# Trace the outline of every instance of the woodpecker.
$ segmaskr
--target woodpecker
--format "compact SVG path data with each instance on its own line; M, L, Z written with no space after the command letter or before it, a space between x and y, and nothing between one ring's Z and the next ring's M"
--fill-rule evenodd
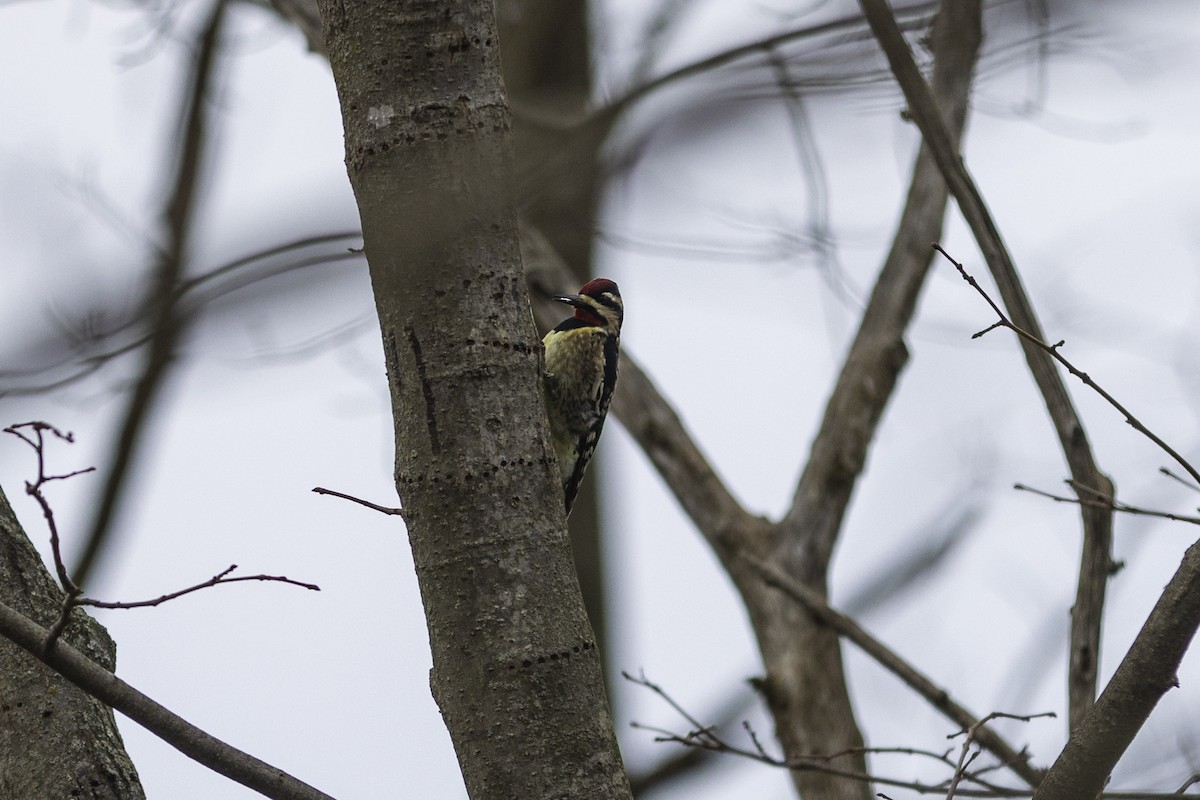
M623 317L623 303L616 283L602 277L586 283L577 295L562 295L553 298L574 307L574 313L543 337L546 368L544 384L546 404L553 442L561 473L566 511L569 516L585 471L599 439L617 379L619 352L619 338Z

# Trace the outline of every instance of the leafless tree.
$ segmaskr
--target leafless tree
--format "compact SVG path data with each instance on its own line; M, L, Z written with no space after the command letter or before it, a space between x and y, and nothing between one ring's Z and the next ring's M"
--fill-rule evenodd
M707 753L733 754L788 770L798 796L865 800L886 786L961 796L1095 797L1171 682L1200 621L1200 556L1193 546L1103 692L1099 664L1106 588L1113 572L1113 514L1147 512L1122 501L1095 456L1066 381L1075 374L1200 482L1190 463L1050 343L962 151L973 79L979 69L984 10L980 0L892 9L882 0L861 0L861 11L784 31L655 76L651 54L639 60L640 83L617 99L589 108L584 3L500 3L500 26L491 4L461 1L396 8L371 0L276 0L271 8L302 31L311 50L330 59L346 133L346 163L357 202L389 379L396 446L395 479L424 604L434 665L431 682L471 797L631 797L603 685L603 579L595 525L577 526L573 550L555 491L555 465L546 443L538 330L555 322L551 298L587 274L599 197L606 182L637 161L643 141L616 135L649 96L716 75L702 102L718 105L730 96L764 96L785 107L810 178L811 219L798 237L831 276L838 268L826 221L819 159L809 140L805 90L835 90L849 81L897 86L922 137L894 238L863 307L787 510L775 520L753 513L721 478L632 351L625 354L613 413L648 457L736 587L752 626L765 673L756 682L782 753L775 757L748 726L749 746L735 745L645 677L633 679L677 707L690 729L660 735L693 751L660 772L677 776ZM952 198L970 228L1000 296L994 301L960 262L956 267L999 319L990 327L1015 333L1068 465L1073 496L1053 498L1077 506L1082 542L1069 642L1068 743L1056 759L1015 746L992 723L1015 715L970 708L829 603L830 567L877 431L909 360L910 329ZM143 796L113 724L112 707L144 725L195 759L270 797L323 797L322 792L212 738L114 677L112 642L81 610L83 585L106 548L146 431L190 328L212 302L282 273L343 258L357 231L322 232L195 275L186 264L208 128L206 105L230 3L214 0L196 38L167 199L148 289L126 320L84 340L53 369L3 376L9 392L53 389L134 352L141 355L81 563L66 567L55 544L56 587L0 494L7 586L0 612L6 695L48 713L5 716L2 732L10 743L46 729L46 748L4 768L3 785L20 795L47 773L66 779L52 794L88 787L95 796ZM924 784L872 772L873 749L862 735L842 657L846 641L866 653L919 694L963 736L957 754L909 750L946 768L944 783ZM233 578L222 572L208 581L133 605L148 605L233 580L297 581L265 575ZM648 26L650 42L665 40L680 5L668 2ZM66 773L61 756L79 750L82 767ZM46 480L40 440L34 497Z

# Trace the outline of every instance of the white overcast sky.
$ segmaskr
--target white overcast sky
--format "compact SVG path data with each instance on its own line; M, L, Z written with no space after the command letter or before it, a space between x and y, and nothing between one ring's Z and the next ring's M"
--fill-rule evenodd
M198 725L340 798L465 796L451 747L428 690L429 650L407 545L399 522L308 491L320 484L391 504L391 428L369 284L362 264L340 265L214 308L185 346L186 361L170 382L96 595L141 599L205 579L229 565L319 583L321 594L269 583L220 587L148 611L100 614L119 645L120 676ZM628 308L624 342L677 407L716 467L749 509L774 517L785 510L862 299L888 247L917 140L891 84L805 98L826 176L829 225L838 242L839 291L786 238L807 226L811 184L779 104L697 105L698 84L638 113L622 131L645 146L631 171L615 182L606 200L597 269L620 281ZM1050 8L1055 48L1041 77L1027 50L993 48L984 63L964 151L1052 338L1067 340L1065 352L1181 451L1195 453L1200 362L1195 345L1200 214L1200 4L1175 2L1089 4L1085 20ZM913 358L885 418L839 546L832 582L834 603L850 598L959 505L980 502L980 522L943 568L863 622L978 713L1059 711L1060 719L1002 728L1047 764L1063 741L1064 648L1080 536L1075 511L1009 490L1016 481L1058 491L1066 468L1014 343L1002 331L968 339L993 321L982 302L941 262L931 277L909 342ZM28 350L96 308L135 302L164 188L185 40L199 19L195 2L175 14L178 32L162 34L144 7L73 0L31 0L0 5L0 368L28 365ZM216 125L193 261L197 271L294 237L356 228L355 209L343 168L340 119L328 67L271 14L238 6L218 87ZM603 445L619 666L655 679L698 716L711 714L760 670L743 612L727 579L622 428L610 425ZM1190 541L1193 527L1119 519L1116 550L1127 566L1111 583L1102 674L1107 678ZM0 422L42 418L75 432L80 443L51 451L56 470L102 463L134 364L125 362L53 396L0 398ZM1198 498L1154 473L1167 460L1077 383L1070 385L1101 460L1128 501L1188 513ZM1134 748L1122 785L1171 791L1199 766L1187 729L1200 714L1200 668L1195 654ZM853 699L870 744L943 749L952 726L848 647ZM656 57L657 71L784 28L798 8L778 2L693 4ZM257 796L205 770L121 718L121 727L150 797L187 800ZM646 3L613 0L596 13L597 98L618 96L630 83L646 21ZM726 762L669 795L703 800L791 797L787 776L758 765ZM628 762L640 770L667 752L630 720L682 730L687 726L646 692L621 685L615 702ZM45 550L45 528L21 488L34 463L16 439L0 440L0 480L35 542ZM82 534L99 477L54 484L50 495L68 539ZM952 213L945 244L982 279L986 273L961 221ZM878 773L943 777L918 762L876 762ZM818 16L846 13L831 3Z

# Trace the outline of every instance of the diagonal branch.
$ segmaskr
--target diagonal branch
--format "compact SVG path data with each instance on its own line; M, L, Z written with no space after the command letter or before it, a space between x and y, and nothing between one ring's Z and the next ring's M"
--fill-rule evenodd
M290 272L361 258L361 249L338 246L362 237L358 230L303 237L280 245L272 246L213 268L207 272L184 279L177 285L175 303L179 315L190 320L204 312L206 306L246 288ZM99 332L75 336L79 342L67 354L57 355L39 364L18 368L0 368L0 381L21 380L20 384L9 383L0 390L0 397L46 393L83 379L123 356L147 346L154 339L154 331L145 329L145 314L138 313ZM317 248L326 248L310 255L305 252ZM37 377L41 382L29 381Z
M1067 743L1034 796L1034 800L1067 800L1097 796L1114 767L1163 695L1178 685L1176 673L1200 623L1200 541L1188 548L1180 566L1167 585L1116 671L1093 706L1073 730Z
M928 148L922 147L915 164L908 197L891 247L862 318L862 322L830 398L808 460L783 523L789 537L802 536L809 540L820 563L814 569L822 573L835 543L845 509L865 463L868 447L908 356L903 339L932 260L925 234L941 231L948 199L946 185ZM961 136L965 123L971 79L981 37L978 3L946 3L934 32L936 104L943 110L956 139Z
M886 0L858 0L906 98L909 110L983 253L1014 324L1037 338L1043 339L1039 323L996 226L962 160L955 139L938 112L938 103L921 75ZM1084 535L1080 571L1072 620L1069 689L1069 723L1073 730L1095 699L1103 603L1108 578L1110 574L1113 512L1109 509L1081 506ZM1048 354L1023 339L1022 345L1031 373L1043 397L1074 480L1112 495L1113 483L1097 466L1083 427L1060 376Z
M1066 370L1095 392L1122 415L1127 423L1166 453L1191 476L1193 480L1200 481L1200 472L1164 440L1148 428L1121 403L1086 373L1078 368L1062 354L1061 349L1066 342L1061 340L1052 345L1043 340L1040 335L1035 335L1011 321L969 272L939 244L935 242L932 246L954 265L965 281L980 294L998 316L998 321L984 330L974 334L971 338L977 338L998 327L1008 328L1016 334L1022 342L1042 351L1057 361Z
M73 573L77 584L85 585L108 538L137 456L137 448L170 372L176 348L184 332L185 321L179 312L177 288L182 279L193 219L193 206L198 193L200 166L207 137L206 108L216 67L221 30L227 5L226 0L215 0L208 20L199 36L180 123L183 140L180 147L173 185L163 213L167 240L159 256L153 288L147 300L146 315L151 333L146 360L126 409L110 465L105 471L107 477L80 560Z
M1030 766L1028 752L1016 750L991 729L982 724L980 719L958 703L944 690L897 655L850 618L829 606L822 595L790 577L777 568L761 560L746 556L745 560L760 578L815 615L822 623L831 627L919 694L932 706L963 729L972 731L974 740L992 753L1006 766L1032 786L1038 786L1044 771Z
M49 634L47 630L5 604L0 603L0 634L45 663L79 688L141 725L184 754L224 776L275 800L333 800L328 796L282 771L224 743L178 716L135 689L70 645L61 641L51 650L43 652L42 644Z

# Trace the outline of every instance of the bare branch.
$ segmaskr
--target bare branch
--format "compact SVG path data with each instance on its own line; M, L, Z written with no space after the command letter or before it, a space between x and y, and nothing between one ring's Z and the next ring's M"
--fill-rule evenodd
M702 748L687 748L677 752L671 753L642 773L630 774L630 780L635 798L639 797L685 774L694 774L696 770L714 764L716 753ZM718 721L711 726L720 729L734 724L748 713L756 702L756 696L745 693L727 699L720 707L710 715Z
M73 433L62 431L46 422L34 421L5 427L3 431L18 437L34 450L37 461L37 473L33 482L26 482L26 493L35 499L42 511L49 530L52 556L57 577L68 599L59 622L52 629L57 637L65 627L71 599L82 593L69 574L62 557L60 536L52 508L41 490L46 483L55 480L61 480L93 471L91 467L59 475L46 475L46 466L44 433L48 431L57 438L68 443L74 443ZM53 646L53 639L48 639L45 647Z
M228 577L238 566L234 564L211 578L195 585L148 600L116 602L112 601L102 601L85 597L77 600L76 604L108 609L129 609L155 606L197 591L219 585L248 581L258 581L284 583L301 587L313 591L320 591L320 587L314 584L299 581L282 576L271 576L262 574L249 576Z
M1028 492L1058 502L1073 504L1087 505L1104 508L1110 508L1118 512L1135 515L1155 517L1192 524L1200 525L1200 517L1180 515L1168 512L1145 509L1120 502L1110 496L1069 481L1067 483L1082 491L1095 493L1095 498L1067 497L1058 495L1019 483L1013 485L1014 490Z
M1061 340L1053 345L1045 343L1041 337L1030 332L1012 322L960 262L951 257L936 241L932 246L956 267L962 278L981 295L999 317L998 321L984 330L976 333L972 338L977 338L999 327L1007 328L1015 333L1024 341L1053 357L1070 373L1098 394L1122 415L1129 425L1149 439L1187 471L1194 481L1200 483L1200 472L1173 448L1146 426L1106 390L1062 355L1061 349L1066 342ZM1104 493L1111 496L1111 492L1100 490L1090 490ZM1083 483L1077 477L1075 484Z
M802 535L822 562L831 555L846 507L865 461L869 445L909 354L902 340L915 310L916 302L931 264L922 234L942 230L948 190L929 149L923 146L914 165L909 192L892 245L873 290L854 341L842 367L784 522L790 538ZM965 129L970 83L981 37L979 9L975 3L956 3L944 5L941 15L953 18L934 28L936 101L956 138Z
M48 652L42 649L51 632L4 604L0 604L0 634L13 642L58 672L74 685L128 717L189 757L236 782L275 800L333 800L329 796L264 762L219 740L175 714L135 689L70 645L61 641Z
M777 568L751 556L743 556L743 560L769 585L777 589L815 615L822 622L838 632L928 701L931 705L965 730L974 732L974 738L1031 786L1038 786L1044 771L1030 766L1028 752L1016 750L966 709L951 698L949 693L906 662L849 618L833 609L820 594L785 574Z
M968 773L968 768L980 754L982 750L976 750L972 753L970 749L971 740L969 736L962 746L959 759L947 792L946 800L953 800L953 799L961 781Z
M317 494L338 497L361 505L387 515L403 515L403 508L382 506L358 497L322 487L316 487L311 490Z
M1075 729L1035 796L1035 800L1071 800L1098 794L1112 770L1163 695L1177 684L1176 672L1200 623L1200 545L1199 541L1188 548L1178 569L1164 590L1113 676L1091 709Z
M690 724L702 738L712 728L705 726L684 709L660 686L648 680L643 672L636 678L626 671L622 671L622 677L628 681L644 687L652 691L665 701L674 710Z
M951 734L946 738L966 737L957 761L950 761L948 751L941 753L910 747L856 747L854 754L905 754L933 760L953 770L951 779L933 784L847 770L832 766L831 762L850 754L846 752L814 754L792 759L782 759L767 753L749 724L742 723L751 740L751 748L743 747L730 743L718 733L718 726L704 725L688 712L661 687L642 676L636 678L623 672L625 678L635 684L648 688L662 698L693 727L686 733L677 733L667 729L633 722L631 727L656 733L655 741L681 744L692 752L726 754L797 772L818 772L844 780L908 789L919 794L940 794L948 797L1003 798L1035 797L1036 788L1000 786L990 782L982 776L1004 766L998 764L969 769L981 752L969 747L987 727L987 723L996 719L1012 719L1027 722L1040 718L1057 716L1051 711L1026 715L992 712L963 729ZM1092 795L1098 800L1178 800L1182 798L1200 798L1198 794L1184 794L1200 778L1194 776L1174 793L1139 791L1111 791ZM973 784L964 789L963 782Z
M1167 467L1160 467L1158 472L1176 481L1190 489L1197 492L1200 492L1200 486L1179 476L1174 473Z
M1032 306L996 226L961 157L953 132L946 124L932 91L920 73L907 43L886 0L858 0L906 98L909 115L919 128L923 138L983 253L1014 323L1040 339L1040 327ZM1076 597L1072 612L1069 682L1069 722L1073 728L1094 701L1096 689L1103 604L1110 571L1112 543L1112 511L1080 506L1084 534ZM1081 422L1060 375L1046 354L1023 340L1026 361L1049 412L1073 478L1112 493L1112 481L1099 470Z
M46 422L31 422L7 427L3 430L18 437L34 449L38 463L38 474L34 482L26 484L27 493L34 497L41 507L51 533L51 548L56 571L64 593L59 614L42 644L43 655L51 651L71 620L71 612L77 605L111 609L128 609L154 606L203 589L222 584L246 581L261 581L287 583L318 592L320 587L281 576L257 575L249 576L227 577L237 568L236 564L201 583L145 601L115 602L82 597L83 591L70 577L61 556L60 539L52 508L40 489L48 481L65 479L82 473L91 472L93 467L61 475L46 476L45 471L45 445L43 433L47 430L64 441L74 442L72 433L64 433Z
M146 313L150 321L150 343L142 371L125 411L104 486L79 562L74 572L79 583L85 584L107 540L127 483L126 479L137 457L137 446L171 370L175 350L183 335L186 324L177 307L177 289L184 273L186 253L192 229L193 209L199 185L200 165L208 135L206 104L214 78L227 0L213 0L210 16L197 37L195 58L188 74L179 128L182 134L173 183L163 211L167 239L155 268L154 285L146 301Z
M91 468L55 476L46 476L46 468L44 431L49 431L56 437L69 443L74 443L73 433L65 433L48 423L35 421L6 427L4 431L18 437L34 450L37 461L37 474L33 482L26 482L26 491L38 504L41 508L49 530L52 556L57 577L64 593L58 616L41 644L41 653L46 654L52 651L58 639L65 631L71 619L71 613L82 591L71 579L62 557L60 536L53 510L41 489L45 483L91 471Z
M78 598L82 591L75 586L64 593L59 613L53 625L49 628L46 636L41 645L41 652L45 654L50 653L56 646L58 640L65 631L71 620L71 612L78 604Z
M973 788L959 791L960 796L983 797L1027 797L1033 792L1029 789L998 786L984 779L982 775L996 768L991 766L976 770L967 769L979 752L956 763L951 761L947 754L909 747L861 747L850 750L821 754L811 754L788 759L773 756L767 752L749 724L744 722L743 727L752 741L749 748L733 744L720 735L715 726L701 724L661 687L642 676L636 678L626 673L622 673L627 680L651 690L666 702L693 727L686 733L676 733L666 729L634 722L631 727L656 733L655 741L681 744L694 752L724 753L795 772L816 772L840 779L866 784L878 784L910 789L922 794L945 793L948 786L954 787L963 781L973 784ZM860 757L867 754L904 754L933 760L955 771L950 781L939 784L929 784L854 771L833 766L833 762L851 755ZM984 721L997 717L1026 718L999 713L987 716Z
M977 750L973 753L969 753L972 744L976 739L979 731L989 722L995 719L1011 719L1028 722L1038 718L1057 716L1052 712L1044 712L1028 715L1020 715L1003 712L991 712L969 727L946 737L953 738L966 734L960 750L960 754L947 795L947 800L952 800L962 779L969 776L967 769L979 755L981 751Z

